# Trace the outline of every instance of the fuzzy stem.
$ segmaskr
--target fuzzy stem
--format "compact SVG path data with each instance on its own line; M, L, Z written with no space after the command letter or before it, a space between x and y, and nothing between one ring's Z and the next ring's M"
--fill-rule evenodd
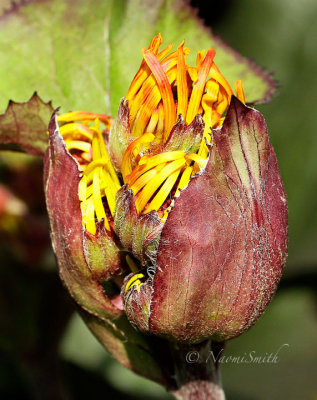
M218 344L214 345L209 341L196 345L191 345L171 344L171 352L174 363L174 376L176 384L176 388L172 391L177 400L225 400L225 396L223 391L221 385L217 362L215 360L220 349Z

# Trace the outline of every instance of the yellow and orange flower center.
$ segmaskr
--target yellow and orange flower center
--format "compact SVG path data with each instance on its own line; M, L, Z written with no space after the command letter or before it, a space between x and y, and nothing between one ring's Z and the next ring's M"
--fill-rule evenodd
M130 142L124 154L121 167L121 172L123 180L133 192L138 214L157 210L163 223L166 218L174 200L187 185L191 177L206 166L209 151L206 141L212 143L212 128L219 128L224 121L233 93L229 84L220 72L214 61L215 51L211 49L197 53L196 67L190 66L186 62L189 51L182 42L176 51L171 51L172 44L159 52L159 48L162 43L162 38L160 34L154 37L148 49L142 49L143 59L140 68L132 82L125 99L129 108ZM110 159L105 143L105 137L109 132L112 120L106 115L77 111L58 116L58 120L61 125L60 130L68 150L79 163L82 174L79 187L83 224L88 232L96 234L96 222L104 221L105 228L110 231L115 208L115 196L121 185ZM177 149L167 150L172 131L178 121L186 128L192 124L199 113L204 123L203 133L200 143L194 150L186 150L181 138ZM237 81L234 86L238 98L245 103L242 81Z
M146 213L157 209L164 221L170 208L167 203L165 211L161 209L173 192L173 199L179 195L179 191L187 185L191 177L206 165L209 151L205 139L211 144L212 138L212 128L217 128L221 126L231 101L231 97L234 93L227 81L220 72L214 61L215 53L213 49L199 52L197 56L196 67L189 66L186 62L189 51L182 42L176 51L171 52L172 44L159 52L159 48L162 42L162 35L157 35L152 41L148 49L142 49L143 59L140 68L133 80L125 98L129 107L129 120L132 140L125 152L121 168L123 179L134 193L137 213ZM187 126L193 122L198 113L204 121L204 131L199 149L194 153L188 154L184 151L164 151L164 145L168 142L172 130L180 115ZM241 81L236 81L235 88L237 97L244 103L245 100Z
M82 176L79 186L79 198L81 202L81 208L83 220L83 224L89 233L96 234L96 220L99 222L103 221L106 229L110 231L110 220L114 213L115 207L115 195L121 186L113 167L106 148L104 135L108 133L111 123L111 119L106 115L83 112L72 112L58 116L58 121L61 125L60 132L64 139L67 149L79 163Z

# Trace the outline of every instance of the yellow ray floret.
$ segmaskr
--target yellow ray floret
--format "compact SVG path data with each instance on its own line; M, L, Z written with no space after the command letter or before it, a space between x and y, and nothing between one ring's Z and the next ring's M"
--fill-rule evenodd
M57 117L58 121L61 122L69 122L82 121L84 124L90 121L94 121L97 119L103 123L108 130L111 126L112 120L108 115L100 114L93 113L85 111L74 111L76 112L71 112L62 114Z
M58 121L65 124L60 127L60 131L65 141L66 147L77 160L83 173L79 185L78 192L81 203L81 208L83 225L90 234L96 234L96 222L103 222L107 230L111 230L109 221L110 215L114 215L115 205L115 195L121 186L112 164L105 145L104 132L106 132L110 126L111 121L106 115L96 114L85 112L72 112L58 116ZM102 122L103 128L100 127Z
M136 209L138 213L147 213L153 210L159 211L162 220L166 219L166 215L175 197L179 196L181 190L185 188L193 175L205 168L208 159L209 149L206 142L212 145L212 130L221 126L225 118L233 93L231 86L222 74L214 61L215 49L202 50L197 55L196 66L189 66L186 61L189 51L182 42L174 52L169 53L171 45L159 53L159 47L162 43L162 38L160 34L155 36L147 50L142 50L143 58L140 68L133 81L125 98L128 102L129 110L129 118L132 140L124 155L121 170L123 180L134 193ZM180 115L187 126L193 122L197 114L201 114L204 125L204 129L201 142L196 153L186 154L182 149L181 144L179 151L164 151L174 126ZM239 101L245 102L242 81L237 81L234 86Z
M167 141L173 125L180 113L188 124L192 122L198 112L203 116L207 113L211 114L204 119L208 132L219 124L224 113L228 107L233 92L228 82L222 74L214 61L215 51L211 49L199 52L197 56L196 68L186 63L186 58L189 53L189 49L184 47L184 41L177 50L168 55L171 45L159 53L158 48L162 42L162 38L159 34L153 40L148 50L143 49L143 59L140 69L136 75L125 98L129 101L131 133L133 137L137 138L147 132L152 132L160 141ZM244 102L244 97L241 80L236 82L235 86L238 98ZM202 104L208 102L208 111ZM161 135L162 125L165 133ZM163 118L159 114L163 110Z
M162 98L163 108L165 117L164 136L167 137L175 122L176 118L176 113L174 100L171 86L167 77L167 76L162 68L160 63L153 52L149 50L143 52L143 56L147 64L151 70L156 81Z
M132 288L130 287L136 286L138 292L140 291L140 287L143 283L139 280L145 277L144 276L142 273L139 273L132 276L127 283L125 287L125 292Z
M203 168L206 164L207 160L194 153L187 154L182 151L171 151L162 153L152 156L144 156L139 160L138 164L131 174L127 178L127 182L130 188L133 192L135 196L135 204L138 213L147 213L154 210L158 211L163 205L168 198L177 181L179 180L174 196L177 196L182 189L188 184L193 168L192 164L196 164Z

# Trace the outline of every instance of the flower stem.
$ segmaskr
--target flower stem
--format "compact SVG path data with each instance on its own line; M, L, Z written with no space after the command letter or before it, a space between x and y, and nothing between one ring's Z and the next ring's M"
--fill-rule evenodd
M176 386L172 391L177 400L225 400L225 396L221 384L217 361L217 356L223 349L223 344L209 341L195 345L185 345L177 343L171 344L171 353L173 358L174 368L174 375Z

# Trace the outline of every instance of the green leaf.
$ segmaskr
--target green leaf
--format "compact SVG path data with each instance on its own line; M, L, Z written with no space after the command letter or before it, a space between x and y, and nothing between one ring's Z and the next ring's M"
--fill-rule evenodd
M52 114L53 110L51 103L44 103L35 92L28 102L20 103L16 103L11 100L4 114L0 115L0 140L1 142L0 149L8 149L23 150L31 154L38 156L43 156L47 147L48 141L48 137L46 134L48 122Z
M0 38L0 76L5 77L0 84L0 111L6 107L8 99L12 98L16 101L24 101L36 90L45 101L53 100L54 106L61 106L64 111L77 109L116 114L120 100L125 94L141 60L141 46L147 46L154 35L161 31L166 44L173 42L177 46L184 38L192 51L191 62L195 59L195 55L198 50L214 47L217 51L216 63L232 85L235 79L243 79L248 103L268 99L274 90L274 83L270 76L216 38L211 33L196 17L194 10L190 8L184 0L159 0L155 1L125 0L97 0L92 3L82 0L76 2L61 0L34 0L14 7L0 18L0 26L2 34Z

